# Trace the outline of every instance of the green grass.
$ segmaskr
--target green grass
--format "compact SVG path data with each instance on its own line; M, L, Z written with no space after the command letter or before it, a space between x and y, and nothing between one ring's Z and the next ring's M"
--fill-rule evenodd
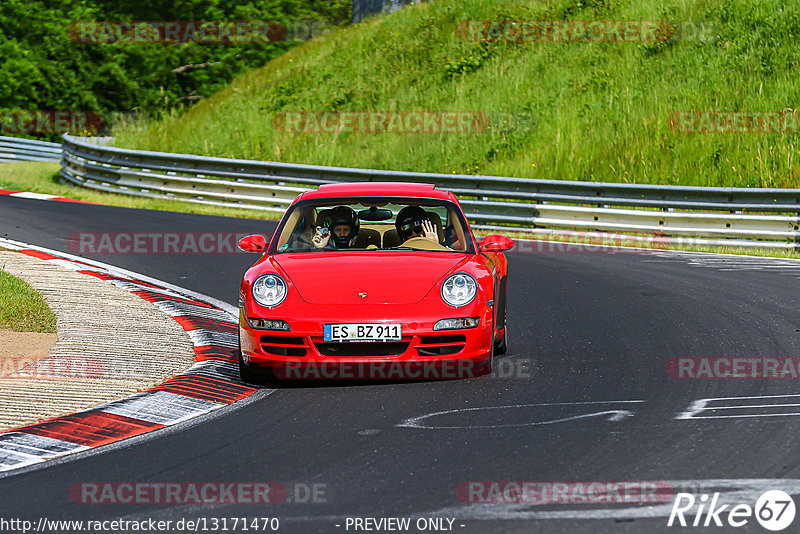
M235 79L231 85L182 114L175 114L158 122L131 124L116 132L118 146L218 156L371 168L575 180L716 186L798 187L797 134L687 134L670 129L670 114L683 110L765 112L795 109L800 98L796 44L800 36L800 6L763 1L635 0L439 0L406 8L358 25L337 29ZM310 134L277 132L272 120L280 111L456 110L529 114L531 128L495 129L479 134ZM468 20L630 20L705 21L714 29L698 40L671 40L661 43L469 43L455 36L458 24Z
M27 283L0 270L0 329L8 329L19 332L40 332L52 333L56 332L56 317L45 302L41 294L31 288Z
M152 199L93 190L61 182L59 174L60 164L53 162L25 162L19 163L0 164L0 188L12 190L34 192L62 196L113 206L214 215L252 218L257 219L277 219L279 215L256 210L213 206L163 199Z

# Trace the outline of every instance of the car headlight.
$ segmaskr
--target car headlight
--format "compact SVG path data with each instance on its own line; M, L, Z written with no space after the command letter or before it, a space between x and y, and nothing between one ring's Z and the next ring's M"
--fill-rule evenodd
M477 283L473 277L465 273L457 273L448 277L442 285L441 290L442 299L448 304L455 307L464 306L473 300L477 293Z
M262 306L267 307L274 307L281 303L285 298L287 294L287 284L280 276L273 274L265 274L257 278L252 286L252 295L256 302Z
M480 322L480 317L471 317L469 318L457 318L440 320L434 325L433 330L435 331L459 329L467 329L477 327Z
M281 320L257 318L249 318L248 321L249 326L253 329L275 330L286 331L290 331L291 329L289 324L285 321Z

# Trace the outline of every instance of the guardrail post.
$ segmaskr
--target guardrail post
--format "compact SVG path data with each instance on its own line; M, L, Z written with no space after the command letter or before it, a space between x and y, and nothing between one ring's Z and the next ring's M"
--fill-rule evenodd
M800 231L798 231L800 228L800 213L797 213L797 219L795 222L794 229L795 233L794 240L795 243L793 247L794 251L800 251Z

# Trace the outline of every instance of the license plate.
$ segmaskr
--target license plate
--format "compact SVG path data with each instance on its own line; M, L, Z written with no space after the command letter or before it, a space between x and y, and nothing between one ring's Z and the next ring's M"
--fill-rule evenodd
M364 342L375 341L380 342L397 341L401 341L401 323L354 323L349 324L324 324L324 340L335 342Z

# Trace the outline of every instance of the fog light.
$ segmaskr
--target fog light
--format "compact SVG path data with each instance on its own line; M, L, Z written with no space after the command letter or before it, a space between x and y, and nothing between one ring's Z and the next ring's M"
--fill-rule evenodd
M433 331L457 329L465 329L477 327L479 323L479 317L473 317L471 318L466 318L444 319L437 322L434 326Z
M288 323L284 321L271 319L249 318L248 322L251 328L256 329L290 331L290 327Z

